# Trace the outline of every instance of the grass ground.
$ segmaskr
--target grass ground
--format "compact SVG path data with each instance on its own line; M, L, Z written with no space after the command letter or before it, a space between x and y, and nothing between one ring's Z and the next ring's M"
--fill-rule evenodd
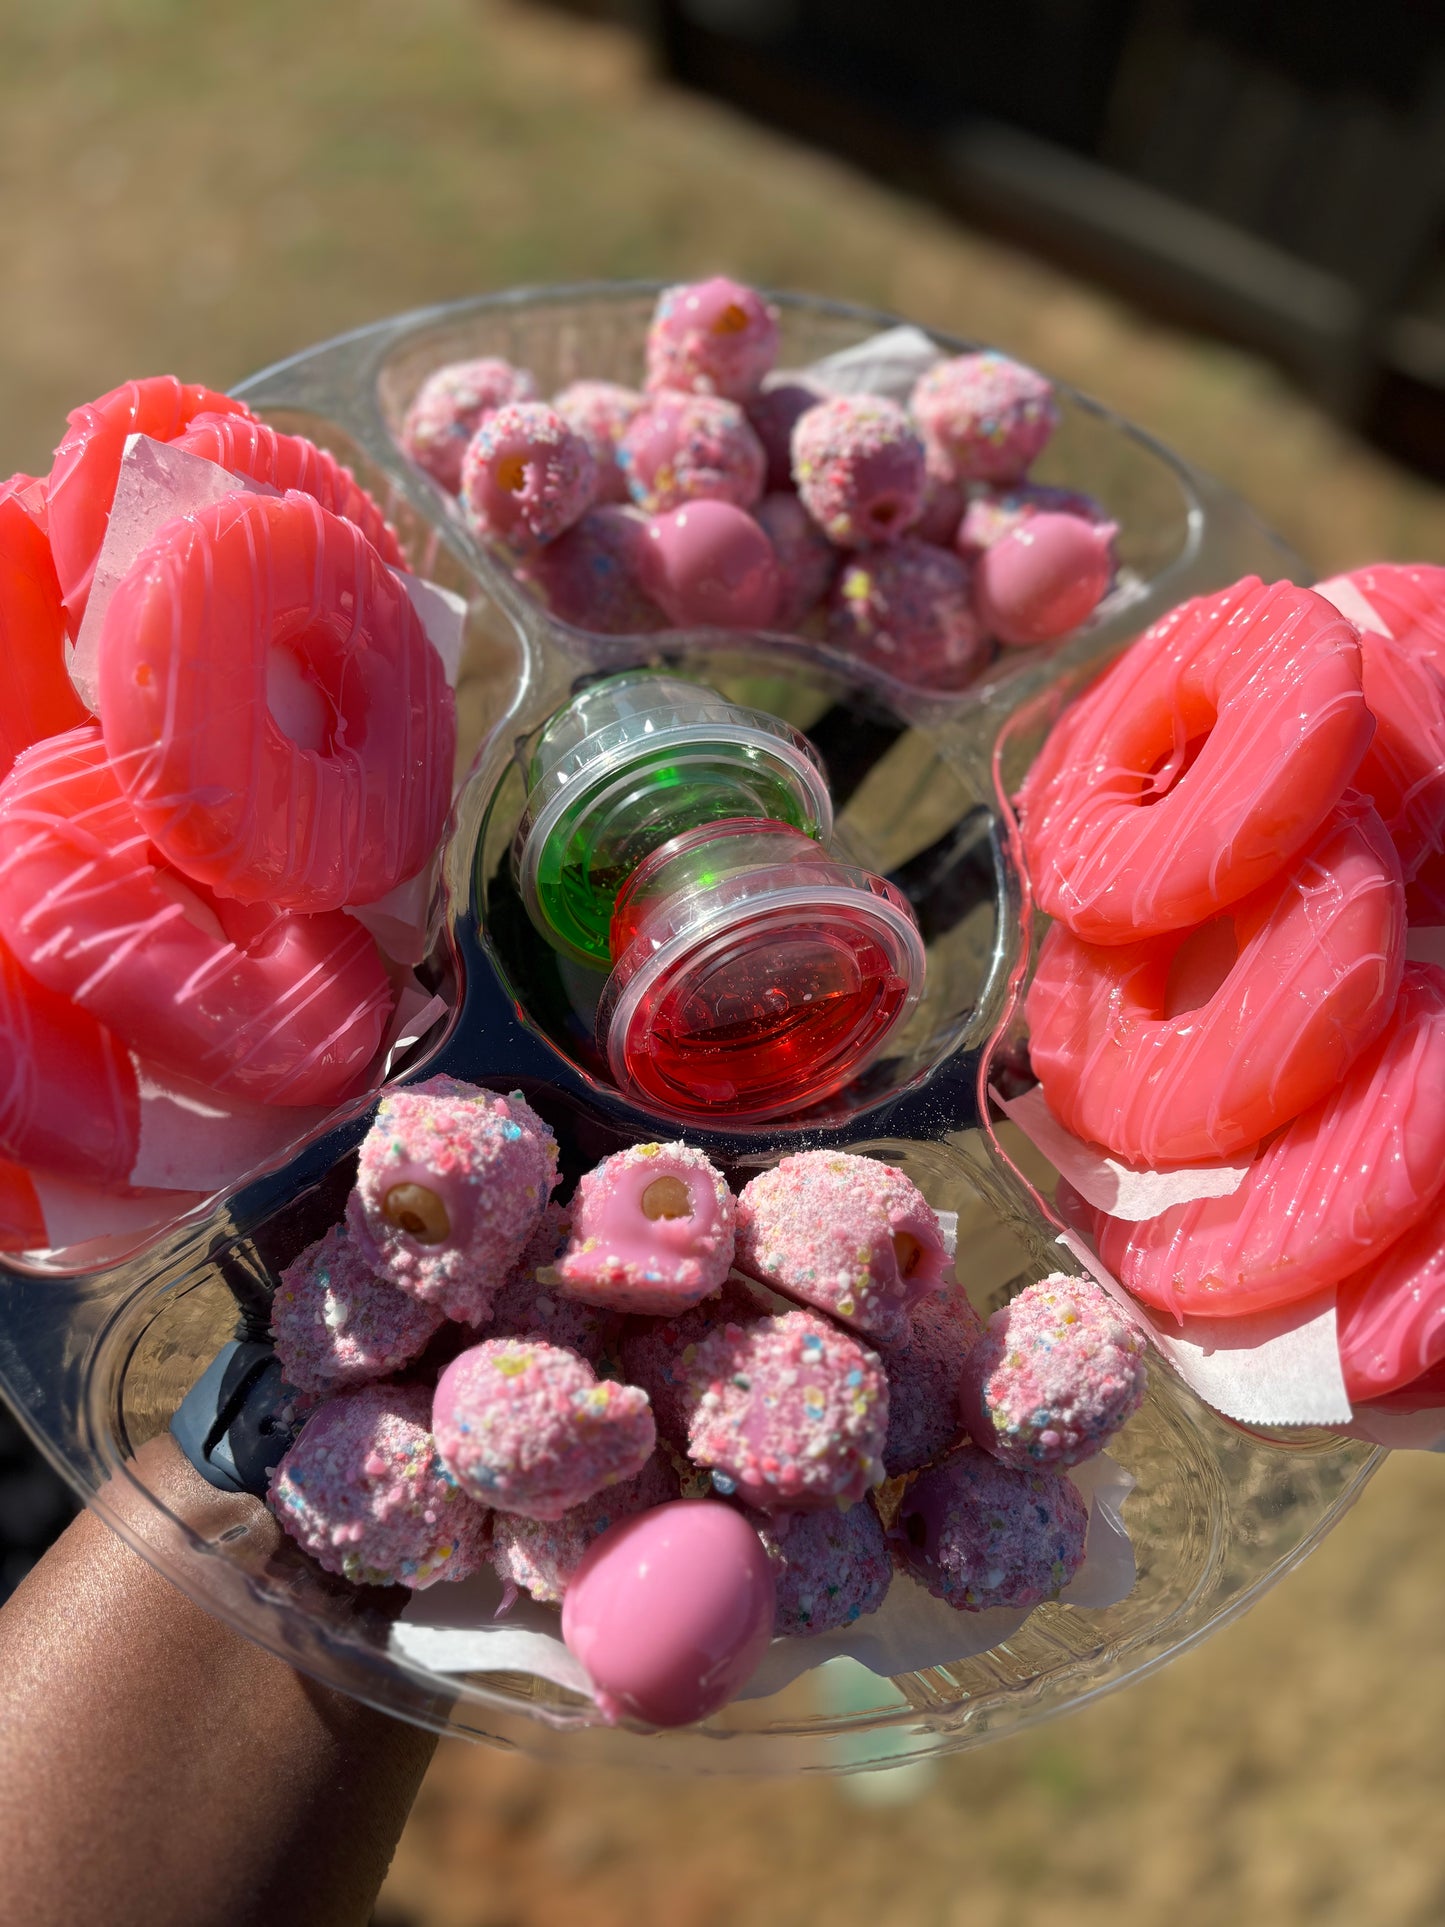
M1445 499L1324 419L1261 362L1172 332L851 173L654 82L627 38L499 0L253 0L232 8L173 0L0 0L0 464L42 468L68 407L129 374L167 369L222 385L304 344L398 309L520 281L730 270L750 279L853 297L1003 345L1094 392L1238 488L1324 572L1366 559L1442 554ZM944 1765L901 1804L860 1806L855 1792L822 1782L756 1786L558 1773L460 1744L443 1747L404 1841L377 1919L395 1927L802 1927L1028 1927L1065 1915L1077 1926L1436 1927L1445 1920L1445 1629L1445 1465L1396 1459L1318 1556L1246 1620L1151 1681L1040 1733Z

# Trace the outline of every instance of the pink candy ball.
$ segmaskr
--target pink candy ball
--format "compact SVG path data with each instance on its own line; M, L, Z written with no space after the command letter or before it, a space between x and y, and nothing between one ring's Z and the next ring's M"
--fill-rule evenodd
M603 506L590 509L567 531L525 560L518 570L518 579L538 594L553 615L572 626L602 635L648 634L665 626L666 616L642 585L641 575L646 553L647 522L639 510L628 507Z
M791 439L794 427L803 414L826 398L823 391L801 381L780 380L766 386L746 403L745 412L764 449L767 462L766 487L770 493L793 488Z
M1108 590L1114 574L1112 543L1117 530L1113 524L1097 525L1073 514L1040 513L1025 520L978 556L973 575L974 607L985 630L1004 643L1024 647L1050 641L1069 633L1087 619Z
M720 1288L730 1269L734 1246L734 1199L724 1179L701 1152L680 1142L653 1143L628 1147L583 1176L572 1201L572 1233L554 1268L555 1280L567 1297L626 1313L663 1314L684 1311Z
M673 287L661 294L646 340L648 390L686 390L743 400L754 394L776 359L779 338L776 312L757 291L721 275L703 282Z
M884 397L848 394L822 402L799 418L792 436L793 475L801 501L830 540L840 546L858 548L896 540L917 520L924 499L925 459L923 444L901 407Z
M596 484L596 466L586 443L549 405L517 402L487 414L468 445L462 462L461 505L466 524L479 536L501 542L518 554L529 553L557 536L579 519L591 502Z
M731 1700L750 1680L771 1641L775 1612L775 1588L769 1561L758 1535L738 1512L714 1501L681 1500L620 1521L590 1547L571 1579L562 1608L563 1639L591 1677L601 1713L611 1723L628 1716L658 1727L676 1727L704 1718Z
M286 1382L301 1393L324 1394L381 1378L400 1369L422 1351L444 1319L440 1308L420 1300L378 1278L342 1225L337 1225L283 1270L271 1303L271 1333Z
M819 604L831 585L839 566L839 555L794 493L782 492L766 495L753 513L772 544L780 575L780 595L773 626L785 630L795 630Z
M747 510L762 494L766 465L762 446L737 404L711 395L664 392L655 395L628 425L617 450L633 500L648 513L662 513L700 498L725 501Z
M962 558L972 565L980 553L1035 516L1046 513L1068 514L1098 525L1111 521L1099 502L1077 491L1052 485L1023 482L1006 488L973 485L952 540Z
M974 611L969 570L954 553L913 537L904 537L901 542L861 552L846 562L829 597L828 641L906 683L925 688L953 691L966 685L989 658L989 643Z
M867 1499L847 1509L758 1517L756 1527L773 1564L777 1600L775 1624L776 1636L816 1636L843 1627L882 1606L893 1575L893 1565L882 1524L872 1504Z
M935 1596L963 1611L983 1611L998 1607L1030 1608L1056 1596L1083 1564L1089 1511L1079 1491L1064 1474L1040 1468L1016 1471L969 1444L920 1476L909 1486L889 1537L900 1563Z
M588 1547L620 1520L676 1500L680 1496L679 1479L665 1453L657 1450L634 1477L607 1487L553 1521L543 1521L503 1512L494 1513L490 1562L503 1581L518 1586L536 1600L556 1603L563 1598Z
M1035 371L998 353L980 352L942 361L919 378L911 399L911 412L925 437L957 479L1008 484L1020 479L1051 437L1059 419L1051 383Z
M696 500L668 513L654 516L649 524L641 574L647 591L675 625L732 628L766 628L774 619L782 587L777 557L765 531L740 507L718 500Z
M401 438L405 453L453 495L460 489L462 464L467 446L485 414L510 403L533 401L537 395L533 375L499 358L483 358L444 366L424 383L407 412Z
M574 382L554 396L552 405L561 418L585 440L596 464L597 480L595 499L599 504L623 504L629 499L626 478L617 460L617 449L626 428L645 403L643 394L610 381L585 379Z
M938 1458L957 1442L966 1428L959 1394L961 1375L982 1331L981 1320L961 1288L950 1280L946 1290L921 1301L911 1312L907 1337L898 1344L879 1348L889 1382L889 1427L883 1450L884 1469L890 1478L918 1470Z

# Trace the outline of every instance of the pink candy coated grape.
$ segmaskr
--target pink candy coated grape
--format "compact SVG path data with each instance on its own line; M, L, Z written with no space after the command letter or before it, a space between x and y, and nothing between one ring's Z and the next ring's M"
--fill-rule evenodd
M1112 524L1097 525L1068 513L1042 513L1025 520L979 554L974 566L973 585L975 608L985 628L1003 643L1025 646L1051 641L1078 627L1090 615L1108 589L1113 575L1112 540L1118 529Z
M780 594L780 575L776 555L766 533L744 510L724 501L700 500L651 519L641 578L646 589L677 626L703 625L730 628L764 628L774 619Z
M462 460L460 494L463 515L474 534L501 542L520 556L534 551L576 523L590 505L597 485L596 465L587 442L545 403L511 403L484 416Z
M756 1532L738 1512L717 1502L684 1499L620 1521L591 1546L573 1576L561 1610L564 1640L592 1679L600 1709L610 1724L628 1716L659 1727L681 1726L706 1717L731 1700L753 1674L771 1640L775 1611L775 1585L768 1557Z
M779 343L777 313L756 290L722 275L703 282L669 288L660 296L647 339L648 390L689 390L743 400L753 394L773 364Z

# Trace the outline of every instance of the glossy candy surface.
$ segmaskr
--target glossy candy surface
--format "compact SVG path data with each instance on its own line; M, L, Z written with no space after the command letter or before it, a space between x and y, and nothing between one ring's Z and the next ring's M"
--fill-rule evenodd
M650 519L642 552L641 570L644 587L676 627L711 626L726 628L767 628L776 617L781 590L781 576L777 556L766 532L750 514L728 502L701 499Z
M4 776L18 754L34 742L85 721L86 712L70 680L65 661L65 621L58 580L45 536L17 494L0 495L0 777Z
M1106 593L1114 575L1112 544L1118 529L1111 523L1099 525L1073 514L1042 512L1025 520L985 549L975 561L973 583L974 604L984 629L1001 642L1021 647L1041 644L1068 634L1087 619Z
M734 1246L732 1194L721 1175L701 1152L680 1143L649 1142L618 1152L584 1175L573 1198L571 1236L552 1269L554 1278L566 1296L622 1312L665 1315L686 1309L720 1288L730 1269Z

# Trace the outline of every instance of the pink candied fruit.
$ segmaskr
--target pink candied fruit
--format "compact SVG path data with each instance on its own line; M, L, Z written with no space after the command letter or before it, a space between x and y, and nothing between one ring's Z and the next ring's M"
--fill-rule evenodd
M560 1204L549 1203L519 1260L497 1294L483 1337L538 1338L576 1353L596 1368L604 1358L618 1320L611 1312L564 1296L553 1283L542 1280L565 1248L571 1228L571 1212Z
M792 435L793 476L801 501L831 542L851 549L896 541L919 518L925 487L925 446L901 406L887 398L865 394L838 396L822 402L799 418Z
M486 415L468 445L462 463L460 499L464 519L475 535L499 542L519 555L534 551L576 523L591 504L596 486L596 467L586 442L548 405L534 402L509 404Z
M756 290L721 275L702 282L671 287L660 295L646 341L647 383L649 391L686 390L742 401L754 395L776 359L779 337L777 312Z
M635 508L604 505L590 509L570 529L525 559L518 569L518 579L538 594L554 616L575 627L602 635L648 634L665 626L666 616L643 586L642 575L647 539L648 520Z
M646 402L640 392L609 380L585 379L573 382L553 397L551 405L567 424L586 442L595 464L597 479L595 501L601 505L626 503L629 499L626 477L617 460L618 446L628 425Z
M650 519L643 555L642 581L652 597L677 627L765 628L774 622L781 588L778 560L769 537L752 516L730 502L698 500Z
M889 1537L898 1563L933 1595L960 1610L976 1612L1002 1607L1029 1608L1056 1597L1083 1564L1089 1512L1079 1491L1065 1474L1040 1467L1019 1470L1002 1464L977 1447L968 1444L909 1485Z
M1022 482L1008 487L975 486L969 495L953 540L963 560L973 564L981 553L1037 515L1046 513L1076 516L1096 525L1113 524L1110 517L1097 500L1077 491L1052 485Z
M793 489L791 440L794 427L802 415L826 398L823 391L802 380L779 379L768 383L744 404L747 418L763 447L767 463L766 488L771 493Z
M991 650L974 609L969 571L954 553L914 537L905 537L898 543L859 552L846 560L829 596L827 637L834 646L907 684L951 692L967 685L987 661Z
M486 414L509 404L536 400L536 383L530 372L499 358L487 357L446 365L424 381L407 412L400 437L405 454L452 495L460 491L463 459L468 445Z
M837 1630L881 1608L893 1576L893 1564L883 1527L873 1505L866 1499L844 1511L828 1510L760 1516L754 1522L773 1566L776 1591L775 1637L808 1637Z
M889 1382L889 1426L882 1461L889 1478L916 1471L942 1456L959 1441L966 1427L959 1394L960 1376L983 1328L978 1315L961 1288L951 1282L944 1291L923 1300L912 1309L907 1337L898 1344L879 1348Z
M826 596L839 567L839 554L792 492L766 494L753 513L772 544L779 571L780 593L773 624L787 632L798 628Z
M1042 512L1022 522L980 553L973 572L973 603L983 629L1001 642L1017 646L1031 646L1061 638L1085 622L1108 591L1114 575L1113 539L1118 531L1113 523L1097 524L1073 514Z
M685 1310L719 1289L729 1272L734 1248L734 1201L725 1180L702 1153L679 1142L661 1144L650 1142L631 1147L608 1158L581 1179L572 1202L572 1233L552 1273L564 1294L585 1303L624 1312L664 1314Z
M271 1303L271 1333L286 1382L302 1393L323 1394L381 1378L405 1366L422 1351L443 1320L440 1308L415 1298L378 1278L342 1225L333 1227L282 1271Z
M646 1389L660 1433L673 1445L685 1447L692 1404L692 1376L700 1345L709 1335L729 1323L754 1319L762 1313L762 1301L735 1278L729 1278L720 1290L688 1310L668 1318L636 1317L625 1320L618 1341L618 1353L625 1379Z
M1005 356L986 351L944 360L925 373L914 388L909 408L922 433L958 480L1007 484L1019 481L1050 439L1059 420L1052 384L1037 372Z
M698 499L714 499L748 510L762 495L766 466L763 449L741 409L735 403L715 396L664 391L653 396L627 427L617 450L633 501L650 514L662 513Z
M657 1449L633 1477L607 1487L553 1520L540 1520L513 1513L497 1512L493 1519L491 1562L503 1581L521 1588L538 1602L559 1603L590 1545L620 1520L678 1499L680 1482L664 1451Z

